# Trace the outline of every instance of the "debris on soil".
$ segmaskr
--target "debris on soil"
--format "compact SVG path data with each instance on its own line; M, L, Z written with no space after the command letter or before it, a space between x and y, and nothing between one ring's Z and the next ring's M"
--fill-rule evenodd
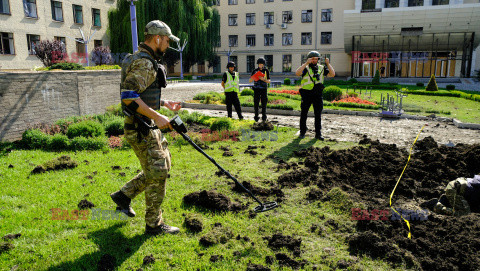
M258 264L256 264L248 263L247 265L247 269L245 270L250 271L270 271L271 269L262 265Z
M55 158L35 167L32 171L31 173L34 174L43 173L47 171L60 170L78 167L78 163L70 158L69 156L63 155L63 156Z
M308 262L305 260L297 261L290 258L290 257L283 253L277 253L275 256L280 266L286 266L290 267L294 269L303 268Z
M234 212L242 210L246 208L237 202L233 202L226 196L220 193L213 191L214 190L209 191L203 190L204 191L194 192L184 196L183 201L185 204L192 205L205 208L212 211L232 211Z
M2 237L2 239L6 241L16 239L20 237L21 237L21 233L16 233L18 234L8 234Z
M11 164L9 164L8 168L13 168L15 167Z
M78 204L78 208L81 210L88 209L90 209L96 206L91 202L85 199L81 200Z
M220 261L224 259L223 255L212 255L210 258L210 262L215 262Z
M103 254L99 262L98 261L98 266L97 270L100 271L110 271L115 269L116 263L116 258L113 256L109 254Z
M275 195L276 197L280 199L284 197L284 193L280 188L276 187L269 189L263 188L256 186L252 185L251 183L247 181L243 181L242 184L244 187L251 191L254 195L265 196ZM235 183L234 182L232 189L234 191L242 193L247 193L245 190Z
M237 257L241 256L241 252L239 251L234 251L233 254L234 257Z
M284 170L296 169L298 166L298 164L294 162L292 162L288 163L281 159L279 161L276 169L277 171Z
M189 213L185 218L185 224L186 228L192 232L197 233L202 231L203 229L203 224L201 216L197 214Z
M266 256L265 259L266 264L271 265L274 263L274 259L276 259L272 256Z
M294 250L298 248L299 250L302 241L301 237L297 239L291 236L279 234L274 234L273 236L269 237L264 237L264 239L268 241L268 246L273 249L279 249L283 247L284 247L290 250Z
M228 176L221 170L219 170L215 172L215 175L219 177L224 176Z
M8 251L14 248L14 245L10 243L5 242L0 245L0 256L3 253Z
M126 176L126 173L125 172L121 172L120 171L119 176L124 177Z
M229 157L235 155L230 151L224 151L223 156L228 156Z
M116 166L111 166L112 170L120 170L123 168L121 166L115 165Z
M152 254L145 256L143 259L143 265L153 264L155 261L155 257L154 259L153 254Z
M258 147L253 145L249 145L245 151L244 153L246 154L257 155L258 153L258 152L254 150L258 148Z
M332 227L333 229L337 229L339 228L339 224L334 220L332 219L328 219L325 223L325 225Z
M209 247L216 244L220 243L224 244L228 242L228 240L232 239L234 235L231 229L227 227L223 227L220 223L220 225L215 225L212 230L205 235L200 238L200 244L206 247Z
M427 150L438 148L438 145L436 141L430 136L429 136L419 141L414 145L414 149L420 151L429 151Z
M230 147L228 146L220 146L219 149L225 151L225 152L230 151Z
M309 191L307 195L307 199L310 201L315 201L321 199L323 196L323 191L322 191L317 188L313 188L313 189Z
M264 121L260 122L255 122L251 127L252 130L259 131L269 131L274 129L274 127L272 123L268 121Z

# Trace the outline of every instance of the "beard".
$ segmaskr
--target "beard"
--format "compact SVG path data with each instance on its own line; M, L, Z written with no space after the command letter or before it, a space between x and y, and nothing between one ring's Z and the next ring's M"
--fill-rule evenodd
M162 52L160 48L156 48L154 52L155 56L154 57L158 60L162 58L163 58L163 57L165 53L166 52Z

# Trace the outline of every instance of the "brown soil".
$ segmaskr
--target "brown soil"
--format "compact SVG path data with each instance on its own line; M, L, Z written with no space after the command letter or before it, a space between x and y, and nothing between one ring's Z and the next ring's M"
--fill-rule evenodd
M39 165L33 169L31 173L34 174L43 173L47 171L61 170L78 167L78 163L70 158L70 157L65 155L63 156L55 158L40 165Z
M262 265L258 264L254 264L251 263L247 264L247 269L245 270L250 271L270 271L271 269Z
M197 233L202 231L203 229L203 225L202 220L200 215L194 214L188 214L185 218L185 224L186 228L192 232Z
M143 265L153 264L155 261L155 257L154 259L153 254L151 254L146 256L145 256L143 260Z
M215 262L220 261L224 259L223 255L212 255L210 258L210 262Z
M3 253L8 251L14 248L14 245L10 243L5 242L1 244L0 245L0 256Z
M240 204L236 202L232 202L228 197L220 193L218 193L212 190L210 191L202 190L204 191L194 192L187 195L183 197L183 202L188 205L193 205L207 209L211 211L217 212L228 211L239 211L244 209L245 207Z
M280 266L286 266L295 269L303 268L308 262L305 260L303 260L297 261L291 258L287 255L283 253L278 253L276 254L275 255L276 259L278 262Z
M86 209L90 209L96 206L91 202L85 199L81 200L78 204L78 208L81 210Z
M268 121L263 122L263 121L261 122L257 122L252 125L251 129L257 131L269 131L274 129L274 127L272 123Z
M206 234L200 238L200 244L205 247L209 247L219 243L225 244L226 243L231 239L232 239L234 235L231 229L227 227L223 227L220 223L216 223L211 231Z
M274 234L273 236L269 237L264 237L264 239L268 241L268 247L269 247L273 249L279 249L283 247L293 251L295 250L299 250L302 242L301 238L296 238L287 235L285 236L281 234Z
M247 181L243 181L241 184L246 188L252 192L255 196L269 196L274 195L281 201L284 197L285 196L283 192L280 188L276 187L268 189L267 188L263 188L256 186L252 185L251 183ZM234 182L232 189L237 192L243 193L247 193L245 190L235 183Z
M22 234L18 233L16 234L8 234L2 237L2 239L6 241L16 239L22 236L20 235Z

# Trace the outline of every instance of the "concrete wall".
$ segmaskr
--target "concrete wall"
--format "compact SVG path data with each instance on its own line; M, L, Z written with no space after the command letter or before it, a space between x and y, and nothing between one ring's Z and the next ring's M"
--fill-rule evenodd
M30 125L41 123L51 124L61 118L75 115L98 114L104 113L106 107L120 102L120 71L70 71L48 72L16 73L0 73L0 141L20 139L23 132Z

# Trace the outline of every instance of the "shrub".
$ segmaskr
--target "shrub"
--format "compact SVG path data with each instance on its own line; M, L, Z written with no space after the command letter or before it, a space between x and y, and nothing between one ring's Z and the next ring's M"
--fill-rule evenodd
M94 137L103 136L105 133L104 127L99 123L95 121L87 120L88 121L84 121L72 124L68 127L67 134L68 138L73 138L82 136L85 137Z
M252 89L248 88L244 89L240 94L240 96L254 96L254 91Z
M47 150L56 151L63 151L68 150L70 143L69 139L66 135L60 134L54 134L56 135L52 136L50 141L49 141L47 147L46 145Z
M289 85L287 86L291 85L291 80L289 78L285 78L284 81L284 85Z
M88 138L81 136L72 139L70 147L73 151L94 150L98 150L105 149L108 145L108 139L105 137L92 137Z
M355 78L352 78L350 79L346 82L353 84L353 83L357 83L359 81Z
M277 109L286 110L293 110L293 107L291 105L283 104L267 104L267 108Z
M183 77L185 78L183 79L188 80L192 80L193 76L191 75L187 75Z
M107 136L118 136L124 134L124 122L123 118L117 117L109 120L104 123L103 123Z
M85 68L81 65L77 63L64 62L60 62L54 64L49 67L50 70L54 69L69 70L85 70Z
M225 96L221 93L215 92L213 91L209 91L211 92L201 93L200 93L194 96L193 99L194 100L204 100L209 96L210 96L210 100L214 101L218 101L222 99L222 96Z
M104 47L105 46L98 46L100 47L96 47L92 52L92 60L97 66L99 65L112 64L113 62L113 60L111 56L111 52L109 47L108 46Z
M86 70L107 70L116 69L120 69L122 68L118 65L99 65L97 66L93 66L85 67Z
M424 83L422 82L418 82L417 81L416 86L420 87L424 87Z
M375 85L379 85L380 83L380 79L379 70L376 70L374 78L372 80L372 84Z
M455 89L455 85L446 85L446 89L449 90L454 90Z
M228 118L222 117L224 118L219 118L217 119L211 124L210 129L213 131L227 130L231 130L233 126L232 123L232 121Z
M62 61L66 55L66 51L65 44L60 41L56 40L41 40L35 47L35 55L41 60L45 67L49 67L53 64L59 61Z
M360 95L358 93L354 92L349 92L348 95L350 97L354 97L356 98Z
M338 99L342 96L342 91L339 87L335 86L327 86L323 91L323 99L327 100L328 101L332 101Z
M26 148L31 149L41 149L46 146L47 146L50 140L51 140L51 136L48 135L44 133L37 129L33 129L35 130L26 130L22 135L22 142Z
M426 88L427 91L438 91L438 87L436 82L434 74L432 74L428 84Z
M123 115L122 110L122 108L121 103L117 103L119 104L109 106L106 108L106 112L114 115L119 116Z

